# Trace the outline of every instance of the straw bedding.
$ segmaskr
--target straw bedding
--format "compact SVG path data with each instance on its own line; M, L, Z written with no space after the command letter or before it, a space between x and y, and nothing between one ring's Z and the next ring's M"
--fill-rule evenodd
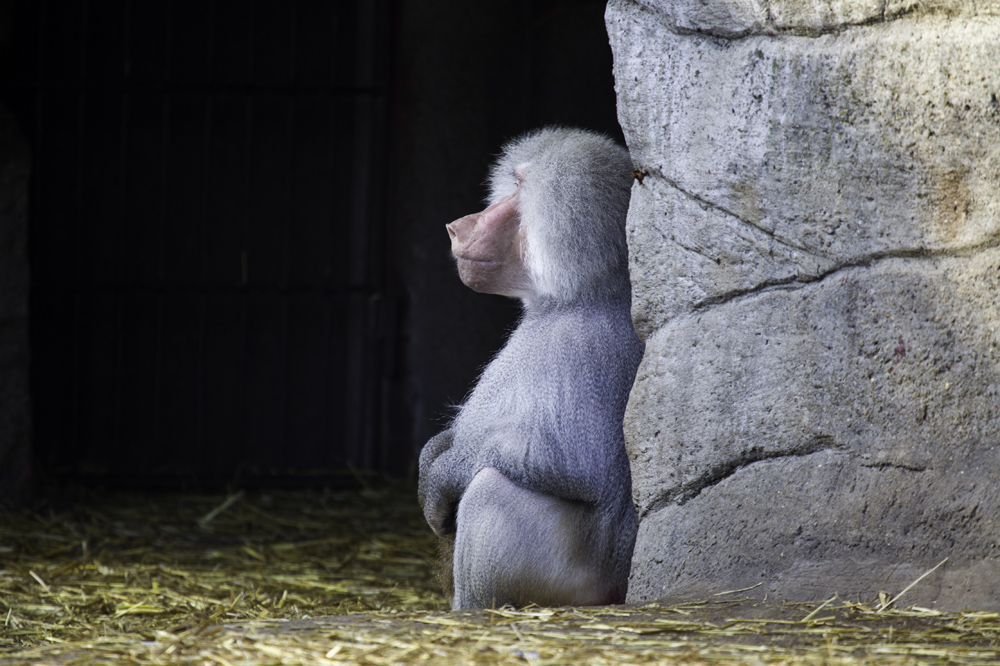
M358 491L240 492L229 494L119 493L84 490L47 494L46 502L29 509L0 513L0 664L70 664L97 663L158 664L410 664L524 663L543 664L974 664L1000 661L1000 614L992 612L948 613L904 606L905 596L883 608L892 598L846 602L835 597L809 605L745 600L738 591L694 603L666 606L547 609L537 608L450 612L434 581L434 539L423 521L411 487L387 484Z

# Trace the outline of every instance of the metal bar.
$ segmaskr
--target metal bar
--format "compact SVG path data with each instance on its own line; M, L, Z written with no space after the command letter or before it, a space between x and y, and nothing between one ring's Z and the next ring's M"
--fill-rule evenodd
M371 285L346 286L339 288L324 284L314 286L295 284L288 287L257 284L237 285L217 285L199 286L153 282L145 283L124 281L110 285L79 285L73 290L78 293L89 294L113 294L124 293L128 294L199 295L218 295L248 293L253 294L288 295L316 295L333 296L378 294L379 290ZM48 293L51 289L47 284L32 285L32 289L41 293Z
M200 457L203 469L209 460L206 436L206 351L208 294L203 292L199 302L198 363L198 437ZM212 149L213 97L209 93L204 94L205 115L203 145L204 175L206 183L210 183L212 176ZM204 214L202 219L201 242L200 282L204 284L207 279L208 261L207 225L211 215L211 198L208 193L211 189L206 187L204 199ZM214 60L215 43L213 26L216 12L216 0L209 0L208 22L210 27L208 32L209 38L206 67L206 71L211 73Z
M78 289L83 271L82 235L86 232L78 222L76 226L74 258L75 278L73 282L71 333L72 338L70 370L71 374L70 417L70 440L68 444L72 452L71 462L77 464L81 461L80 440L81 416L82 370L80 360L82 358L80 340L81 334L80 325L82 310L82 297ZM85 91L81 94L78 120L78 134L80 145L77 155L77 184L76 197L78 213L82 215L84 194L83 138L85 134L87 117L87 97ZM81 80L86 85L89 73L88 69L89 35L89 3L85 0L83 4L83 15L81 23L81 35L82 51L80 60Z
M165 265L166 229L168 224L167 205L168 161L171 133L171 97L167 94L161 97L161 125L160 184L159 182L160 197L158 214L159 220L156 278L162 282L165 277ZM158 435L161 431L161 423L163 394L164 294L156 294L156 330L154 372L154 398L151 442L158 443ZM164 40L165 62L162 77L169 80L171 56L173 5L168 2L166 6L167 15L164 28ZM166 442L167 448L171 444Z
M292 97L302 94L320 95L325 94L332 97L365 95L382 96L387 91L379 86L360 86L317 84L257 83L188 83L168 81L159 82L141 81L126 81L119 83L92 82L86 86L78 82L48 81L22 82L13 81L4 84L5 88L21 92L30 92L39 90L78 91L86 90L105 92L159 92L164 94L199 93L262 94L281 95Z
M282 307L282 329L281 334L282 356L281 391L281 422L282 436L285 446L281 447L283 452L289 443L294 444L289 437L288 402L289 387L288 382L289 346L289 293L287 289L290 282L290 227L294 220L294 208L293 201L294 193L293 178L288 178L285 187L285 217L282 224L282 286L287 291L283 292ZM294 173L295 120L294 115L295 98L286 99L285 109L286 137L288 144L289 170Z
M123 228L125 223L126 201L126 187L128 134L129 118L129 93L123 92L121 97L122 111L122 121L120 131L121 144L119 155L120 172L119 177L119 214L115 254L116 260L115 275L118 282L122 281ZM124 329L123 320L124 296L120 293L116 299L116 325L115 397L113 449L119 455L123 449L122 436L123 392L123 368L124 364L122 344ZM131 2L127 1L124 6L123 25L123 53L129 53L131 42L131 23L130 16Z
M247 365L248 349L248 291L242 290L240 297L240 388L239 426L238 442L241 452L241 460L246 462L247 448L247 408L248 394L247 385L248 369ZM249 94L244 97L246 120L245 143L246 154L245 156L246 164L253 164L253 110ZM249 167L244 173L245 182L244 196L247 211L251 209L252 199L252 180ZM249 231L247 219L245 216L242 223L242 246L245 254L248 244ZM253 20L248 23L248 68L253 64L249 53L252 49L253 37ZM244 287L248 281L249 270L244 268L243 281ZM254 12L253 2L249 11ZM249 259L244 265L248 265Z

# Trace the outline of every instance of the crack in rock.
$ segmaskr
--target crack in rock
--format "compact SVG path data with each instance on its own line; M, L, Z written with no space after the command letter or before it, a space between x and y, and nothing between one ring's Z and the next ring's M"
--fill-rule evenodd
M920 473L930 471L931 468L925 466L909 465L904 463L900 463L888 461L879 461L881 462L861 463L861 467L876 469L897 469L905 471Z
M703 207L718 211L748 227L763 234L776 243L795 251L801 252L815 258L819 264L832 259L807 247L795 243L789 239L779 236L773 231L742 217L736 213L723 206L691 192L685 189L678 183L664 174L659 170L648 166L646 170L652 173L669 186L686 197Z
M950 248L902 248L871 253L833 266L825 270L814 274L800 273L790 277L765 281L748 289L732 290L696 301L691 306L691 312L697 312L712 306L736 301L762 293L778 289L789 290L799 289L811 284L822 281L843 271L863 267L871 267L878 262L895 259L918 260L935 260L943 258L971 258L977 254L995 249L1000 246L1000 232L990 235L981 242L965 246Z
M708 488L717 485L742 470L756 463L782 458L797 457L805 457L819 452L838 449L833 437L828 435L817 435L807 442L799 446L776 451L765 451L755 448L746 451L736 458L710 467L707 471L692 481L665 491L649 503L648 507L640 512L640 519L671 504L681 506L695 498Z
M653 226L665 241L679 247L685 251L694 254L716 266L720 265L720 258L710 255L696 247L690 247L679 240L673 235L669 233L654 222Z
M653 15L656 21L670 31L678 35L688 35L728 41L736 41L758 37L774 37L787 36L809 38L818 38L828 35L837 35L852 29L887 23L913 16L925 15L930 12L921 12L918 4L906 7L901 7L890 14L887 0L882 0L878 9L869 16L853 21L818 27L799 25L779 27L775 18L771 0L765 0L763 4L764 21L756 26L752 26L741 29L727 29L722 26L698 27L685 27L657 8L641 0L626 0L643 11Z

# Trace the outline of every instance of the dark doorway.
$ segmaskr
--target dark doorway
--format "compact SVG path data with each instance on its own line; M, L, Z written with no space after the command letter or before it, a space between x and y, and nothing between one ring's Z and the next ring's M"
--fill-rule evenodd
M618 136L610 52L603 24L604 0L484 2L392 0L2 0L0 91L34 152L29 212L31 385L36 466L47 476L122 485L296 485L350 481L362 469L403 476L411 470L417 450L462 397L518 316L516 303L471 293L455 278L442 225L479 205L489 160L505 139L542 124L579 124Z
M387 307L382 295L381 183L371 171L382 160L386 84L385 3L295 1L101 2L24 2L17 5L15 55L7 98L24 127L34 152L30 220L32 382L35 450L48 470L134 483L220 482L267 477L334 474L350 466L376 470L386 463L378 438L380 327Z

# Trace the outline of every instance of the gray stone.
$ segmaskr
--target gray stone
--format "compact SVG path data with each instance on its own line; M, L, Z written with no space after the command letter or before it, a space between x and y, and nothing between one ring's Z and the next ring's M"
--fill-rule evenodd
M633 566L631 598L639 600L689 592L741 588L764 581L761 591L780 598L814 599L835 594L868 597L903 578L951 557L943 573L956 577L985 558L994 566L992 577L975 580L976 598L964 596L971 588L957 586L949 598L924 599L953 607L1000 599L1000 519L1000 483L1000 319L995 302L1000 289L1000 250L992 249L968 258L886 259L870 266L844 269L802 288L775 288L674 319L650 337L624 422L641 525Z
M727 38L737 38L752 35L795 34L814 35L842 30L847 27L890 21L913 14L935 13L952 17L976 15L1000 14L1000 0L634 0L635 5L649 12L649 22L655 21L678 33L698 33Z
M15 120L6 109L0 106L0 502L16 502L24 496L30 476L30 439L31 427L28 379L29 358L28 343L28 297L27 212L30 159L27 144L18 130Z
M856 466L849 457L826 451L803 457L762 461L720 482L714 492L682 506L672 505L640 522L630 594L633 600L667 597L675 599L706 598L723 591L744 590L752 597L791 600L818 600L833 597L875 605L875 591L883 591L891 599L948 557L948 561L904 594L897 605L961 609L996 608L999 593L995 486L955 484L955 470L910 471L900 468L882 469Z
M620 119L635 164L647 174L634 185L628 223L634 320L647 345L624 422L640 524L629 594L630 601L698 595L755 585L761 596L809 600L838 594L870 600L878 591L897 592L948 556L948 562L905 595L909 603L1000 607L1000 405L1000 67L1000 2L747 1L611 2L606 17L614 55Z
M753 37L730 43L697 35L675 35L631 4L612 3L608 24L615 53L621 123L635 163L654 177L636 188L630 232L647 234L632 263L637 328L646 335L681 308L761 285L762 266L745 255L765 253L762 261L779 266L771 281L791 279L787 269L804 278L815 278L833 267L887 255L977 247L1000 235L1000 199L996 195L1000 165L1000 100L1000 19L928 17L857 28L819 37ZM683 273L694 289L660 273L690 264L691 257L677 261L720 216L742 241L751 237L753 249L718 247L717 268ZM637 220L669 220L671 230L652 252L646 244L652 231L636 232ZM664 212L679 205L692 222L679 224ZM671 294L657 291L662 283L673 285Z

